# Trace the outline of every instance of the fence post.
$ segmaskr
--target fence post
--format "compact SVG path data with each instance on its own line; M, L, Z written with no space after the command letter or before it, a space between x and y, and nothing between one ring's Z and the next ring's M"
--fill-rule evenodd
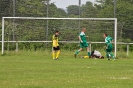
M16 52L18 52L18 42L16 42Z
M90 53L91 51L91 43L89 44L90 48Z
M129 54L129 44L127 42L127 57Z

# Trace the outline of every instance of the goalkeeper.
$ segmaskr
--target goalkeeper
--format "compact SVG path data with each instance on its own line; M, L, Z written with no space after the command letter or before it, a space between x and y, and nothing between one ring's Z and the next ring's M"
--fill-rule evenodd
M110 56L114 61L115 59L115 58L112 52L113 50L113 46L112 41L113 39L105 33L103 35L104 39L105 37L105 42L107 45L106 52L106 56L108 59L109 60L110 60Z
M78 37L80 42L80 49L78 50L74 53L74 57L76 58L78 53L84 48L87 48L88 56L90 56L90 52L89 45L87 42L87 39L85 38L89 37L85 35L86 29L87 28L82 28L82 30Z
M54 60L58 60L58 58L60 54L60 48L58 43L58 39L59 31L55 31L55 33L52 38L52 42L53 50L52 55Z

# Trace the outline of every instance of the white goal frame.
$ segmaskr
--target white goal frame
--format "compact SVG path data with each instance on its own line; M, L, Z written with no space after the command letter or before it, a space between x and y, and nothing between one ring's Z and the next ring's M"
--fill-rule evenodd
M2 42L1 40L2 44L2 56L4 53L4 42L8 42L4 40L4 23L5 19L31 19L44 20L54 20L52 19L57 20L105 20L110 21L108 20L114 21L114 46L115 44L114 50L114 54L116 58L117 44L117 18L52 18L38 17L2 17ZM10 42L43 42L41 41L7 41ZM51 42L49 41L42 41L45 42Z

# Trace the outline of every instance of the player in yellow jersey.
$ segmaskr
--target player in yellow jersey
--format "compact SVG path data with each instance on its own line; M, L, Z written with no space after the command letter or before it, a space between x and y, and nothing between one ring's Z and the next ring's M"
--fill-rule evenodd
M58 60L58 58L60 54L60 48L58 43L58 39L59 31L55 31L55 33L52 37L52 44L53 50L52 55L54 60Z

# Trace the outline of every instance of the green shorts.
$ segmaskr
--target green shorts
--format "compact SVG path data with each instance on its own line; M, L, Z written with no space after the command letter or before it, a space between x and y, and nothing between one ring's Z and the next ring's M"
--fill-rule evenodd
M107 47L106 52L112 52L113 50L113 45L111 44L110 43Z
M112 49L106 49L106 52L112 52L114 50Z
M89 46L90 45L86 42L82 42L84 43L80 43L80 48L85 48Z
M107 47L108 49L112 49L113 47L112 43L111 45L110 43Z

